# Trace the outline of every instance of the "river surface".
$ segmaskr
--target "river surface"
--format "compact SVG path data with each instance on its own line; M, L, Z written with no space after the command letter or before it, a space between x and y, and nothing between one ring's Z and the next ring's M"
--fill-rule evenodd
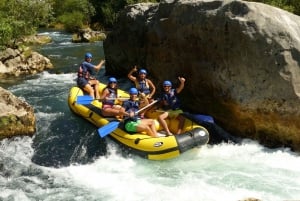
M68 109L67 100L69 88L75 85L76 71L78 66L82 60L85 52L93 52L93 63L97 64L104 55L102 42L81 44L71 44L71 35L60 32L44 32L40 34L48 34L54 39L53 43L36 49L41 53L50 58L54 66L52 70L22 79L7 81L1 81L0 85L26 101L34 107L37 120L37 131L34 137L19 137L0 141L0 200L7 201L58 200L95 201L211 201L236 201L251 197L266 201L277 201L300 200L300 157L287 149L268 149L251 140L245 140L240 144L231 144L223 143L215 145L209 145L189 151L174 159L165 161L151 161L135 156L129 156L125 154L108 138L100 139L94 126L75 115ZM125 78L120 80L120 87L126 89L130 88L130 82ZM101 69L97 76L101 81L106 82L105 69Z

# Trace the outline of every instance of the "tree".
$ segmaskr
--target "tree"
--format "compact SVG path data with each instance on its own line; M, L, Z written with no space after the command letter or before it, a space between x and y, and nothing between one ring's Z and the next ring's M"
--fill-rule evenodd
M300 1L298 0L247 0L245 1L259 2L274 6L285 10L293 13L297 15L300 15Z
M96 23L97 22L104 25L107 28L112 27L116 20L118 16L119 11L120 11L126 6L130 4L140 3L145 2L149 2L156 3L160 1L158 0L101 0L103 1L95 0L88 0L92 3L96 10L96 14L92 17L92 22Z
M53 0L2 0L0 4L0 47L7 46L14 46L16 40L25 35L34 34L38 26L47 24L52 17L52 6Z
M82 28L85 26L89 26L91 21L91 17L95 15L96 12L94 6L87 0L55 0L55 2L53 6L54 14L57 20L57 22L64 24L67 31L74 32L78 31L78 29Z

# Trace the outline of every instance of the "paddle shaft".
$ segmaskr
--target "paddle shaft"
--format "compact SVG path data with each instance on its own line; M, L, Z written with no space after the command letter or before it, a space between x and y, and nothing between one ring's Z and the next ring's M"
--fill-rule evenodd
M136 113L137 114L152 106L159 101L157 100L153 101L153 102L138 110Z
M125 101L129 99L130 98L121 97L117 97L119 98L112 98L98 99L94 99L97 100L102 100L100 101L109 100L124 100Z
M82 96L78 96L77 99L77 104L89 104L94 100L104 101L105 100L117 100L124 101L130 99L128 98L123 97L113 98L99 99L95 99L92 97L88 95L84 95Z

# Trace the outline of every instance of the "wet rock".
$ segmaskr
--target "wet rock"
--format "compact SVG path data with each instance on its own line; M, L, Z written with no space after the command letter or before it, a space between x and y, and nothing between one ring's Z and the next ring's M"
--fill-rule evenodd
M241 1L223 1L219 0L211 1L193 0L195 1L176 0L172 1L163 1L157 4L149 3L136 4L128 7L121 13L116 25L104 42L104 49L106 57L106 73L118 76L123 76L135 65L145 68L149 71L149 75L158 85L158 91L163 80L171 80L176 87L178 83L177 76L183 76L187 78L185 89L180 94L184 107L195 113L202 113L212 115L218 124L227 131L237 136L254 139L269 147L290 147L294 150L300 151L300 125L299 121L300 111L300 69L300 17L280 9L260 3Z
M26 102L20 99L15 96L10 92L0 87L0 139L8 137L23 135L34 135L36 128L36 121L34 113L34 109Z
M53 68L52 64L48 58L38 53L33 51L29 48L21 49L22 48L16 49L9 48L5 50L0 52L0 78L11 77L18 77L18 76L34 74L44 71L44 70Z
M72 42L76 43L85 42L89 42L102 41L106 39L106 34L104 32L100 31L94 31L89 28L85 29L82 29L77 32L79 33L74 34L72 37Z

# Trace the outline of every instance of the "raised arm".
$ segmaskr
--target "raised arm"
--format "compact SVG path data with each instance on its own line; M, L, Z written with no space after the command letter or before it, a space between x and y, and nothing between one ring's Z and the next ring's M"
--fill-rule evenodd
M101 60L99 64L94 67L97 71L100 70L101 67L105 64L105 60Z
M180 82L180 84L178 88L176 88L176 91L178 95L182 90L183 90L185 82L185 78L181 77L178 77L178 78Z
M135 82L136 81L136 77L132 75L133 73L137 71L137 66L133 66L135 67L128 73L128 77L131 81Z

